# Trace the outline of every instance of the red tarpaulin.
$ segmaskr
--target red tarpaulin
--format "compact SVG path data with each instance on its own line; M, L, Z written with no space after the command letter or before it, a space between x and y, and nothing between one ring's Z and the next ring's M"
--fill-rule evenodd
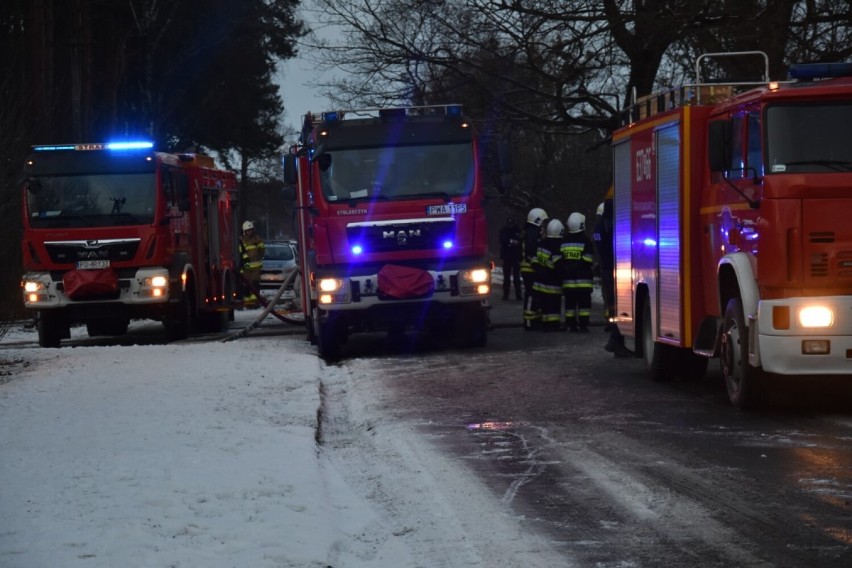
M378 287L379 293L398 299L414 298L430 294L434 289L434 280L429 272L421 269L395 265L384 265L378 273Z
M89 300L114 298L118 291L118 280L116 272L111 269L100 269L96 270L71 270L63 276L64 293L72 300Z

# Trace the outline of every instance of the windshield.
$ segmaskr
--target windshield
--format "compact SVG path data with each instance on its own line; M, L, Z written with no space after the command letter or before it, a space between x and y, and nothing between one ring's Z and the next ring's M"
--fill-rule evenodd
M343 149L327 152L319 158L323 193L329 201L373 199L393 200L432 196L447 199L471 194L473 186L473 150L470 142L452 144Z
M150 172L92 175L64 175L33 177L28 180L26 204L31 226L35 228L104 226L151 224L154 218L155 202L155 173Z
M852 123L852 103L844 102L835 104L819 104L775 105L767 108L766 119L768 173L835 172L852 172Z
M294 254L291 245L287 243L267 243L264 248L264 260L288 261L294 259Z

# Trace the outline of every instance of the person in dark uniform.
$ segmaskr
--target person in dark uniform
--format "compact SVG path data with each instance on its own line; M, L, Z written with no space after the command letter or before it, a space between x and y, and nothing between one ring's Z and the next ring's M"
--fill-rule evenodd
M501 249L500 255L503 262L503 300L508 300L512 285L514 286L516 300L522 300L520 268L522 253L522 238L520 231L513 218L509 218L499 234Z
M615 316L614 255L613 210L613 202L611 189L603 203L603 211L594 229L593 240L600 270L602 293L605 305L605 314L608 319ZM624 358L633 356L633 352L625 346L624 339L615 323L609 320L609 339L604 349L612 353L617 357Z
M592 267L594 260L594 255L592 243L585 231L585 216L578 212L572 212L567 221L568 227L568 233L563 241L560 249L563 259L563 271L562 290L565 300L565 317L567 328L571 331L588 332L591 309L591 297L593 286L593 274Z
M548 222L545 233L545 237L540 244L535 258L532 262L535 270L535 281L533 285L534 297L538 298L537 304L541 307L541 328L546 331L558 331L561 325L562 271L563 260L560 248L564 237L564 225L557 218Z

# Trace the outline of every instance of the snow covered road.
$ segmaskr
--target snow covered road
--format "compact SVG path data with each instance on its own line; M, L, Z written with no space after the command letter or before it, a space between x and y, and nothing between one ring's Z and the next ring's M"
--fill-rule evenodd
M28 333L17 329L2 340L16 346L0 351L5 362L0 385L0 565L5 568L150 566L155 567L268 567L565 566L536 536L528 533L474 478L462 475L411 428L368 415L356 378L344 367L326 366L302 337L253 338L241 341L137 346L100 346L51 349L17 346Z

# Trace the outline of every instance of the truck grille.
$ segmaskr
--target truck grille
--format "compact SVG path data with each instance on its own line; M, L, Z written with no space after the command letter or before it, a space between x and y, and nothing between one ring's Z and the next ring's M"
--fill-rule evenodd
M82 260L99 260L122 261L130 260L135 256L140 244L140 238L133 238L129 239L116 239L73 241L56 241L44 242L47 252L53 262L59 264L72 264Z
M455 220L451 218L442 219L418 220L382 223L353 223L347 226L347 235L350 245L358 244L362 246L366 252L387 252L409 250L429 250L442 248L447 240L452 241L455 233Z

